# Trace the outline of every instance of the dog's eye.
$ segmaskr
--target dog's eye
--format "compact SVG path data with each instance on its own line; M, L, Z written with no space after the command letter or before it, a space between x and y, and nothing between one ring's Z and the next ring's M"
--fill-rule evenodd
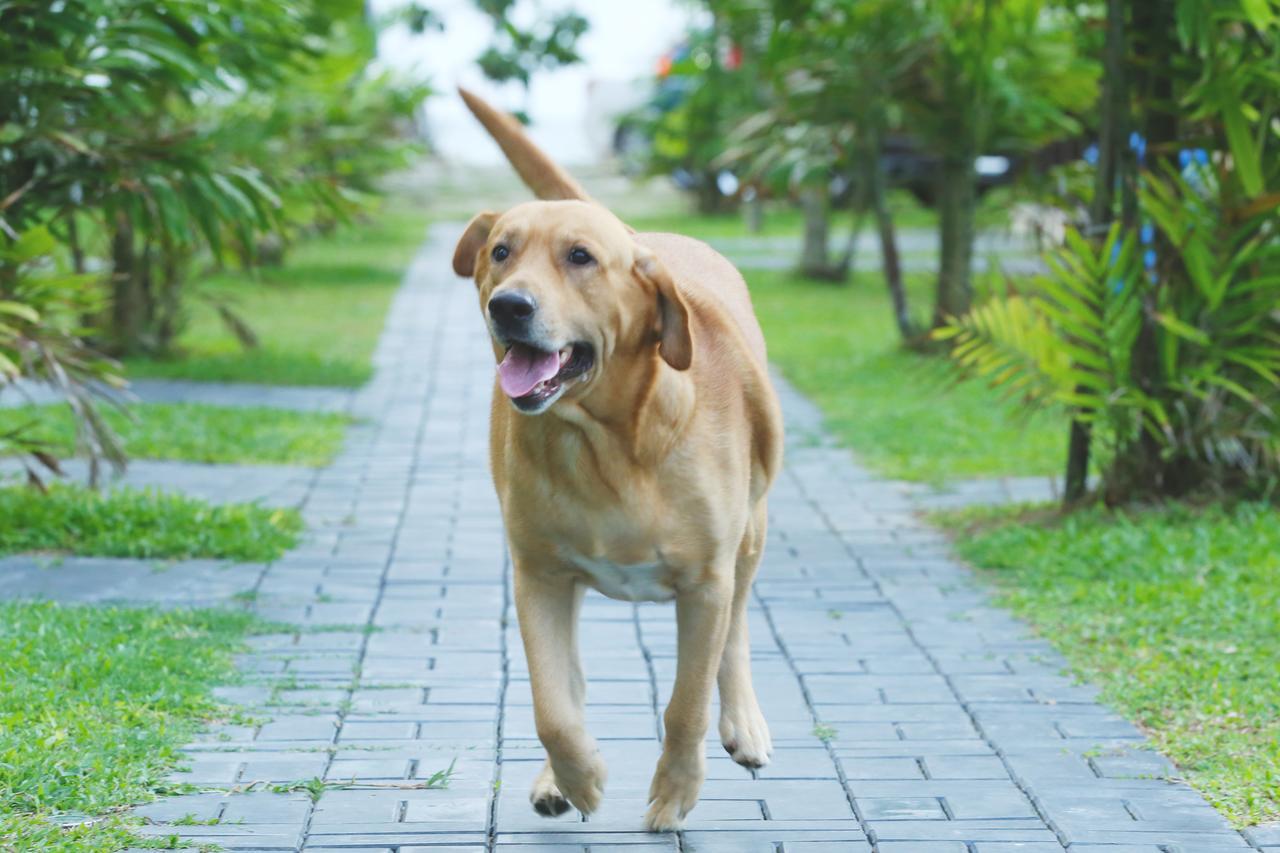
M492 249L491 256L492 260L496 262L500 262L506 259L510 253L508 247L503 244L498 244Z
M591 254L581 247L575 247L568 253L568 259L571 264L581 266L585 266L595 261Z

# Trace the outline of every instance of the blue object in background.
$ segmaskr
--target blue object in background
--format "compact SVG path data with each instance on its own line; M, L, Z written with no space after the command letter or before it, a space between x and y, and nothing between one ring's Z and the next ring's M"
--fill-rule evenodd
M1145 159L1145 155L1147 148L1147 143L1144 137L1136 131L1130 133L1129 142L1129 146L1134 151L1138 161L1141 162Z

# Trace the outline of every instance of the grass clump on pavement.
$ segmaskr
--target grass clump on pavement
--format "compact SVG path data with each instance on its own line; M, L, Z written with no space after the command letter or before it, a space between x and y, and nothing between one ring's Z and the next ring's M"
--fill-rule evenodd
M904 350L895 331L886 289L879 273L858 273L848 287L811 282L788 272L746 269L745 274L768 344L770 358L792 382L822 409L828 427L874 469L893 478L931 482L976 476L1056 473L1065 458L1066 427L1057 419L1048 415L1026 416L1000 400L995 392L977 383L957 384L945 359ZM908 275L908 285L915 305L929 305L931 276Z
M303 526L300 515L293 509L273 509L251 504L212 505L195 498L146 490L118 489L103 493L84 488L53 484L46 494L25 486L0 487L0 553L47 552L73 555L157 559L211 558L256 562L272 561L296 544Z
M191 299L190 323L178 338L174 355L164 358L130 358L126 364L129 376L289 385L356 387L372 376L371 359L392 297L426 231L423 212L388 207L369 222L349 225L324 238L301 243L290 249L284 265L253 272L222 272L200 283L199 293L227 302L252 327L261 344L255 349L246 349L226 327L212 303Z
M1101 687L1104 698L1148 731L1158 749L1175 761L1186 778L1238 826L1280 819L1280 577L1280 513L1270 504L1245 503L1230 507L1168 507L1112 513L1097 508L1058 518L1030 518L1027 509L991 508L938 514L939 521L960 533L958 553L989 572L1012 610L1034 623L1085 679Z
M141 404L130 407L132 418L116 410L103 411L108 423L121 436L126 451L131 458L174 460L204 463L278 464L322 466L331 462L341 445L350 418L342 414L292 411L262 407L226 407L198 404ZM74 456L74 418L64 405L0 409L0 433L30 423L26 435L44 441L60 459Z
M0 603L0 764L0 848L16 850L104 851L143 845L129 831L129 820L113 812L124 805L145 801L165 788L164 777L181 761L180 749L201 723L219 713L210 688L233 677L232 655L256 626L253 616L232 611L96 608L38 603ZM64 823L84 822L80 825L60 829L58 815Z

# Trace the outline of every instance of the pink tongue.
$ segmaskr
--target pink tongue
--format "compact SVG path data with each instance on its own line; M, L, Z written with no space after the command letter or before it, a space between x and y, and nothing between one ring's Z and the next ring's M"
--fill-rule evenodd
M499 381L503 390L509 397L516 398L525 396L540 383L555 376L559 372L560 364L559 354L555 352L544 352L522 344L514 344L498 366Z

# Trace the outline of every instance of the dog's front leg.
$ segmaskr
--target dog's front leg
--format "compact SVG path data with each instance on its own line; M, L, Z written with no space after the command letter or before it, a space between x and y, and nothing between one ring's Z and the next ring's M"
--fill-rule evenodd
M650 805L645 818L646 827L652 831L669 831L681 828L685 816L695 805L705 774L705 737L709 724L711 695L726 639L731 610L733 569L731 565L711 573L713 578L679 593L677 600L677 674L671 700L664 714L665 733L662 752L650 789Z
M535 781L531 799L535 810L544 815L560 814L565 810L557 800L560 794L585 815L599 807L607 772L594 740L585 729L585 688L576 642L577 617L583 591L570 578L548 579L522 568L518 560L515 571L515 602L530 675L537 733L548 754L548 765Z

